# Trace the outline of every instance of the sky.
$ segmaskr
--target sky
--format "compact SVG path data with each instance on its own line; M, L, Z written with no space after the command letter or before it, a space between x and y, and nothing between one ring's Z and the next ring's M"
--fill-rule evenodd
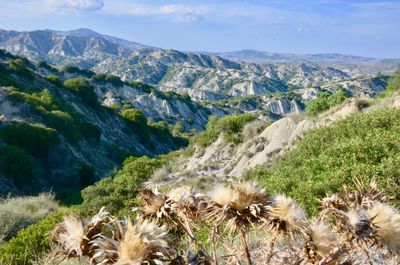
M106 34L157 47L175 49L185 51L198 51L221 52L248 49L272 52L297 53L338 53L383 58L400 58L400 0L379 1L375 0L228 0L177 0L173 1L153 0L0 0L0 28L10 30L26 31L41 29L68 30L85 27Z

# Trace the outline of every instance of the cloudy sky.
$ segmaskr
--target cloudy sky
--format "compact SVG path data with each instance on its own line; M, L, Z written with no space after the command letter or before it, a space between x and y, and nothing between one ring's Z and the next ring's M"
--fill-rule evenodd
M172 1L152 0L0 0L0 28L18 30L52 29L67 30L85 27L103 33L158 47L190 51L229 51L245 49L254 49L273 52L315 53L341 53L386 58L400 58L400 1L396 0L379 1L375 0L197 0L178 0Z

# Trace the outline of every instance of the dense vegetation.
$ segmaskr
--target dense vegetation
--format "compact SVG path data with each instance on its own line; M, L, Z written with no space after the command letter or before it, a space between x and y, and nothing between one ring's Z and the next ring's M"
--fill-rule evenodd
M382 97L392 96L396 91L400 91L400 68L396 70L396 71L392 78L390 80L387 86L385 91L380 94L381 98Z
M295 198L311 213L316 214L318 202L315 198L320 198L331 194L340 190L343 184L351 183L352 178L356 177L365 180L375 178L379 184L388 194L393 195L396 202L400 203L400 185L398 177L400 173L398 166L400 162L400 110L394 109L387 109L379 111L357 114L337 122L331 126L321 128L309 133L298 143L296 148L288 153L275 165L271 168L260 168L249 171L246 177L252 179L257 179L267 186L271 193L284 193Z
M349 94L345 91L342 89L338 90L332 94L328 92L321 92L317 94L317 98L312 100L308 101L306 105L306 112L310 114L311 115L316 115L342 103L344 101L349 97Z
M243 140L241 133L244 126L255 119L255 116L248 114L241 115L237 115L227 116L222 118L214 117L215 116L210 117L206 129L202 132L193 137L193 143L203 147L205 147L209 145L217 139L220 134L223 134L224 138L229 142L237 144Z
M130 157L124 161L122 169L114 176L105 178L91 186L88 187L82 191L83 203L81 207L84 212L93 213L103 206L106 206L112 213L120 215L127 214L136 203L136 198L138 190L142 183L147 180L152 175L154 171L166 162L164 158Z

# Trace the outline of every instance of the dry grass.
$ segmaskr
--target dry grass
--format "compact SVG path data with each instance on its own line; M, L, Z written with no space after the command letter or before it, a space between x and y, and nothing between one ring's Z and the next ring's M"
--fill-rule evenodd
M0 200L0 241L9 239L21 229L29 225L37 222L58 209L59 205L54 200L54 195L47 193L38 196L20 197L13 197L2 200Z

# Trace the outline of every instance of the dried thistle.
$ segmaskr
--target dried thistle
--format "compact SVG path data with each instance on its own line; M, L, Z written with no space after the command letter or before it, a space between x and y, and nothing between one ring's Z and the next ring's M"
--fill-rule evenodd
M174 253L174 250L168 246L167 232L164 226L160 227L156 223L147 220L137 222L134 226L131 222L128 222L127 230L123 239L119 244L118 253L118 259L115 265L129 265L152 264L167 264L168 261Z
M78 215L74 214L64 217L64 221L60 224L56 226L52 233L52 238L59 242L61 246L62 252L64 254L68 257L80 257L85 256L90 258L94 255L96 247L89 243L102 235L102 227L108 220L108 214L104 207L88 222L83 219Z
M269 217L268 219L267 228L275 230L281 233L288 234L291 236L303 232L304 228L306 228L306 215L304 210L298 206L296 202L291 198L281 195L279 195L272 200L272 208L268 213Z
M380 238L387 247L398 254L400 254L400 214L398 210L393 207L383 203L374 203L370 210L368 211L368 215L371 220L372 225L376 231L376 235Z

